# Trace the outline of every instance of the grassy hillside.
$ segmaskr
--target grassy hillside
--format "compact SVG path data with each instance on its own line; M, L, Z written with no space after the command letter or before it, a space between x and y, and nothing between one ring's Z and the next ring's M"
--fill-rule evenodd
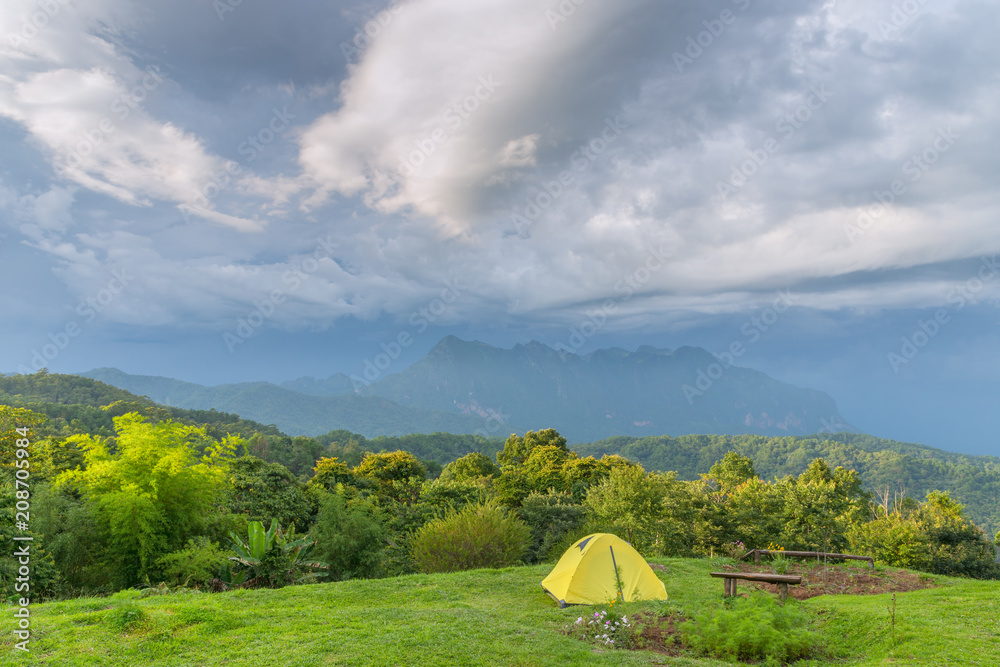
M2 632L0 664L84 666L279 664L304 667L322 664L369 665L638 665L665 664L706 666L729 664L685 654L669 658L654 652L598 649L559 633L583 612L584 607L557 608L538 585L552 565L438 575L414 575L397 578L216 594L180 594L140 599L137 591L126 591L109 598L88 598L32 606L34 638L30 655L14 652L11 632ZM824 595L796 603L813 615L812 628L823 640L829 658L804 664L858 666L893 664L920 665L994 665L1000 652L1000 604L994 583L939 577L936 588L897 594L896 627L897 644L892 646L886 608L890 596ZM671 598L667 604L645 603L624 606L631 615L644 609L690 615L721 604L721 582L707 575L722 565L719 560L664 559L665 571L657 571ZM147 620L128 630L114 628L135 608L145 612ZM10 622L9 608L2 615Z
M801 474L815 458L823 458L832 467L840 466L858 471L867 490L905 491L910 497L920 500L931 490L948 491L952 497L965 505L968 516L993 536L1000 528L1000 458L959 454L920 445L877 438L862 434L841 433L828 435L773 437L749 435L696 435L637 438L621 436L587 444L574 445L573 449L583 456L590 455L619 454L643 465L647 470L676 471L681 479L696 479L731 450L752 459L757 473L765 479Z

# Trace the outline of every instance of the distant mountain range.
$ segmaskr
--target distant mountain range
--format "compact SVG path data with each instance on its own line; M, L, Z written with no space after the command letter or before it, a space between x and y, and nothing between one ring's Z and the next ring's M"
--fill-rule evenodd
M157 376L130 375L113 368L102 368L79 374L148 398L158 403L188 409L213 409L236 414L263 424L273 424L286 434L316 436L336 429L344 429L370 437L381 435L402 435L442 431L454 433L472 433L482 427L482 420L459 413L408 408L379 397L363 396L352 393L338 396L314 396L265 382L228 384L210 387Z
M590 442L612 436L679 435L697 433L784 435L800 435L835 430L854 430L843 420L832 398L823 392L795 387L750 369L723 365L709 351L689 346L670 351L646 346L632 352L615 347L582 355L562 353L536 341L506 349L449 336L440 341L424 358L402 371L368 385L339 373L326 379L304 377L278 385L262 382L232 384L209 387L161 377L130 375L109 367L80 374L172 406L233 412L291 434L315 435L343 428L371 437L440 431L498 436L548 427L555 428L572 442Z

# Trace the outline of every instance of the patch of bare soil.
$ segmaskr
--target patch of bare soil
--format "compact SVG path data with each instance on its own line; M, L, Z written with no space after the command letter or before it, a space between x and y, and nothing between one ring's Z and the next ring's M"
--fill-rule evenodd
M861 595L911 591L935 587L935 580L932 576L893 570L876 571L866 566L835 565L830 566L813 563L792 563L784 574L799 574L804 579L800 585L789 586L789 595L800 600L822 595L837 594ZM736 566L724 566L721 570L728 571L774 573L773 567L766 563L741 563ZM777 594L777 586L772 584L754 583L740 580L738 589L762 590Z
M677 619L673 616L658 616L649 612L636 614L633 619L637 624L639 631L635 646L631 647L635 650L646 650L670 656L678 656L684 653L679 630L677 626L681 619Z

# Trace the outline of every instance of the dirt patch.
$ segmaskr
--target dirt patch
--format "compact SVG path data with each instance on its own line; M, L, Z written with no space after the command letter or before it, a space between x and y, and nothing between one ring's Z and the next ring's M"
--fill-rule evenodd
M635 615L633 620L637 623L639 631L634 650L646 650L670 656L678 656L684 653L679 630L677 626L682 619L676 618L672 615L663 617L650 613L640 613Z
M654 570L660 571L667 572L667 567L664 566L659 564L654 563L650 563L650 568Z
M829 566L812 563L792 563L785 573L802 575L803 580L800 585L789 586L789 596L801 600L821 595L842 594L860 595L910 591L931 588L936 585L934 577L895 570L874 570L866 566L851 566L843 565ZM773 568L767 563L740 563L736 566L723 566L722 571L774 573ZM777 586L772 584L755 583L740 580L738 589L761 590L777 594Z

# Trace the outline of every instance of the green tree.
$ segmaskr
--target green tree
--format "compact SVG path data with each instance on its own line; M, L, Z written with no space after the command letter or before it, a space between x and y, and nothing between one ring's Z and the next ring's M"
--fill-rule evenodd
M727 497L725 505L725 517L731 532L729 541L742 541L748 549L765 548L771 543L778 540L783 528L783 512L784 504L781 492L777 487L758 478L752 478L734 488Z
M569 491L564 468L569 462L577 458L576 454L563 447L552 445L541 445L533 448L531 453L522 465L521 473L526 477L529 485L533 490L543 492L551 488L561 491Z
M552 446L564 451L568 451L565 438L560 435L552 428L538 431L527 431L523 437L512 434L505 443L502 451L497 454L498 462L502 469L518 468L526 461L536 447L547 446Z
M782 530L777 541L787 549L819 551L842 551L848 547L847 533L850 527L864 518L869 496L862 490L860 479L855 471L838 468L832 471L823 459L816 459L797 479L789 478L777 485L776 490L782 497Z
M384 572L383 558L390 532L385 524L382 510L374 503L369 500L358 499L350 501L341 494L333 493L326 497L318 514L313 534L316 542L315 553L316 558L326 563L331 580L341 580L376 577Z
M662 489L655 478L649 476L639 467L621 467L612 470L608 478L590 490L584 503L594 523L613 527L622 533L626 540L641 551L651 545L656 532L655 526L659 518Z
M46 416L25 408L0 405L0 470L11 471L15 468L16 454L18 448L17 441L26 439L31 443L26 447L30 453L36 440L35 428L46 421ZM18 433L17 428L27 429Z
M586 509L581 505L574 502L571 495L553 490L549 490L545 493L533 492L526 497L517 512L531 530L531 542L527 556L527 561L541 561L553 556L558 556L562 553L552 553L552 548L561 543L566 535L580 528L586 520Z
M16 504L25 497L18 497L17 492L25 489L15 489L14 481L2 481L0 485L0 515L3 519L0 523L0 540L6 547L0 554L0 594L6 600L17 600L20 596L36 600L51 597L57 593L61 587L61 578L52 556L45 548L44 537L38 532L37 527L32 521L29 530L19 530L15 533L15 520ZM24 545L29 545L31 573L30 581L15 581L19 577L20 557L14 554ZM33 542L17 542L13 539L15 535L31 537Z
M728 452L722 459L712 465L706 478L716 483L720 492L727 495L743 483L758 477L750 458L734 452Z
M1000 565L996 560L996 549L984 532L963 515L964 506L952 499L947 492L933 491L927 494L927 499L914 514L914 518L927 536L930 544L929 569L937 573L976 577L985 579L1000 578Z
M132 586L146 576L157 576L156 561L165 554L181 549L189 538L202 534L217 511L216 502L220 497L225 483L225 469L237 445L234 439L214 444L201 456L195 447L207 437L202 429L167 421L151 424L134 412L114 418L116 441L113 450L108 441L98 437L79 435L72 438L84 451L86 469L62 473L55 482L79 490L92 507L104 548L102 558L112 569L120 586Z
M229 487L226 505L233 514L244 515L248 521L268 522L275 518L282 526L294 526L305 530L311 522L312 506L295 476L282 464L270 463L253 456L243 456L232 461L228 469Z
M114 577L110 566L101 560L102 552L101 545L95 538L101 531L94 514L94 507L69 488L60 489L45 481L33 484L31 504L31 526L42 536L40 542L50 554L66 585L65 594L103 593L110 592Z
M426 479L426 471L417 459L409 452L397 451L375 454L368 453L353 471L356 476L370 479L379 486L379 495L391 501L413 504L419 496L420 483Z
M487 455L477 452L473 452L455 460L444 467L440 477L441 481L470 481L485 477L492 478L500 475L500 470Z
M605 459L598 460L591 456L583 458L575 457L567 459L563 466L562 474L566 485L576 502L581 502L590 488L608 477L612 468L611 463Z
M320 487L328 491L335 490L338 484L351 485L355 483L355 477L346 463L342 462L336 457L325 457L318 460L313 469L314 473L308 484Z

